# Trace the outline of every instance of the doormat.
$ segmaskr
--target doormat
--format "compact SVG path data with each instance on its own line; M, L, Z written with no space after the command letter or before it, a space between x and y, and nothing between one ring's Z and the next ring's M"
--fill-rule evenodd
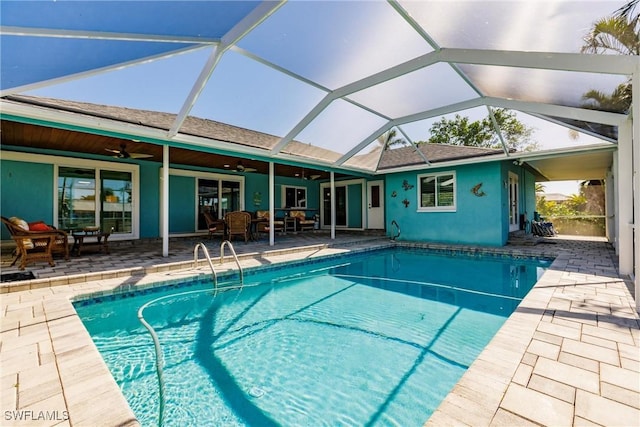
M0 282L12 282L17 281L30 280L35 279L34 274L30 271L25 272L20 272L0 274Z

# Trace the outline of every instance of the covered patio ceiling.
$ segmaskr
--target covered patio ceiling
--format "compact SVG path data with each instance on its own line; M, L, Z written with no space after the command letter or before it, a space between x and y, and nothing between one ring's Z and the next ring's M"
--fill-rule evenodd
M638 69L638 57L617 55L591 55L579 53L585 36L596 20L612 15L625 1L319 1L157 1L96 2L92 1L7 1L0 3L1 78L0 88L2 119L39 125L54 122L98 132L109 131L140 142L218 153L238 153L243 157L311 167L367 174L381 173L379 136L392 129L409 144L428 139L430 122L451 114L490 114L493 108L505 108L597 138L602 143L594 146L578 143L560 148L549 145L534 153L511 153L505 148L501 158L523 159L538 172L540 179L600 179L611 163L619 125L628 118L629 111L601 110L585 103L584 94L593 89L609 95ZM169 113L174 117L167 129L120 125L61 112L43 112L40 108L11 102L5 97L24 94ZM190 117L200 117L274 136L256 145L194 137L187 130ZM422 163L411 168L425 168L432 163L424 154ZM66 149L81 151L79 144Z

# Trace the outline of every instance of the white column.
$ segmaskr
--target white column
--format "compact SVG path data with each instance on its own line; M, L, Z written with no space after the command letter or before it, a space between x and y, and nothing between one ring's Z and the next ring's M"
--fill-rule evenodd
M632 109L633 131L633 192L634 220L635 229L634 230L634 243L633 243L635 259L634 279L635 293L636 311L640 313L640 282L639 278L640 274L640 198L640 63L636 63L638 64L632 77Z
M169 257L169 146L165 144L163 147L163 156L162 187L161 189L162 193L162 207L161 226L162 242L163 250L162 248L163 257Z
M605 179L605 231L608 242L614 245L614 246L618 255L617 242L617 234L615 230L616 216L615 212L616 210L616 201L615 192L616 180L611 170L607 172ZM612 167L616 167L616 156L614 153L614 163Z
M335 233L336 211L335 188L335 176L333 170L330 173L330 186L331 192L330 196L331 210L331 240L335 239Z
M632 159L632 124L630 120L625 120L618 128L617 179L616 181L618 198L618 210L617 214L618 222L618 241L619 269L621 274L627 275L631 275L633 271L633 228L632 230L633 216Z
M275 198L275 180L274 163L269 161L269 176L268 180L269 184L269 242L270 246L274 246L275 240L274 222L275 208L274 204Z
M619 257L619 237L620 233L619 224L619 199L618 186L617 182L619 178L618 171L618 152L616 151L613 156L613 165L612 163L613 179L612 183L613 185L613 209L612 213L614 217L613 220L613 231L615 254Z

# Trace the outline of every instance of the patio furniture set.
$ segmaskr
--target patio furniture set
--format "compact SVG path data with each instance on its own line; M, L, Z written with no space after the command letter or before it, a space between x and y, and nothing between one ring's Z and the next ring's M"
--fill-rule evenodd
M227 213L223 219L215 219L210 212L203 212L209 233L210 239L215 235L220 235L222 240L232 240L234 236L239 236L243 238L245 242L252 240L256 241L260 238L261 234L266 234L270 232L270 222L269 211L263 210L259 210L254 213L246 211L236 211ZM281 218L274 218L273 224L274 232L281 233L304 231L310 231L315 229L316 223L315 219L306 218L306 214L304 210L286 210L285 216Z
M54 255L59 254L63 256L68 261L71 253L80 256L87 247L92 246L97 247L100 252L110 254L108 240L112 233L102 230L96 226L85 227L81 229L64 231L40 221L29 222L17 217L1 218L16 245L12 267L20 260L19 269L23 271L30 262L47 261L51 267L55 266ZM220 220L216 219L208 212L204 214L210 238L216 235L221 236L222 240L231 240L235 237L243 238L246 243L250 240L257 241L261 234L270 232L269 211L258 211L254 213L243 211L234 211L226 214L224 219ZM273 221L274 232L283 233L313 230L315 226L315 220L306 218L305 210L288 210L285 217ZM70 248L69 235L74 240Z
M23 271L28 263L40 261L47 261L51 267L56 266L53 257L56 253L63 255L65 260L69 260L70 253L74 253L80 257L82 250L88 246L97 246L99 250L109 254L108 239L111 233L102 231L97 227L86 227L80 230L63 231L41 221L27 222L21 218L13 217L9 218L1 217L2 222L4 223L16 245L14 253L14 260L10 266L14 266L20 259L19 269ZM69 249L69 233L73 239L73 246Z

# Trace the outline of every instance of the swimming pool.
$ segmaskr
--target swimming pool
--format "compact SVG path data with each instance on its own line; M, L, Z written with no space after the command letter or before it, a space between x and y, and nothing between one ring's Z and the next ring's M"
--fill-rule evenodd
M77 311L142 425L157 425L160 411L153 342L137 317L138 309L145 304L144 317L158 333L164 359L164 392L163 425L422 425L541 275L549 260L518 259L448 252L443 254L398 248L246 274L244 289L222 292L214 296L210 280L125 298L113 297L75 303Z

